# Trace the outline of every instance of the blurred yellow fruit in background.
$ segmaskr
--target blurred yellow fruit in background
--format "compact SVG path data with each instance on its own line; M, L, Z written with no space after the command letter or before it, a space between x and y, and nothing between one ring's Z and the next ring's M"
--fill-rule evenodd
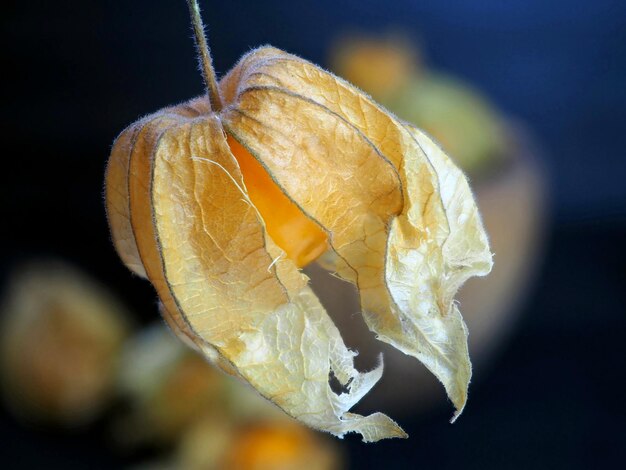
M85 424L95 417L111 398L120 349L129 329L126 310L101 286L79 271L59 261L40 261L21 267L11 279L2 308L1 345L1 367L3 392L8 405L20 416L29 421L74 425Z

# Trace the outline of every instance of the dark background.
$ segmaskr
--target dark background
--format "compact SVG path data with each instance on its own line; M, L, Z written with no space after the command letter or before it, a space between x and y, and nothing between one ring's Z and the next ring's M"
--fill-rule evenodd
M216 68L221 74L229 69L243 52L266 42L322 64L332 40L347 29L382 31L401 27L423 43L428 62L478 86L505 112L527 123L543 149L552 195L550 230L541 270L516 330L491 369L473 379L470 402L462 418L453 426L447 424L451 407L442 406L421 417L400 419L411 439L363 445L353 436L345 440L353 468L611 468L623 465L626 454L626 412L621 402L626 384L626 198L624 140L626 124L626 1L555 0L475 1L405 0L392 2L324 0L293 1L202 1ZM113 139L127 125L140 116L201 93L203 88L196 64L184 1L35 1L4 2L2 10L2 182L0 186L1 233L0 270L3 280L14 263L42 254L66 257L112 287L145 321L157 315L153 291L147 283L129 276L110 244L101 195L104 167ZM115 468L125 462L110 451L98 432L66 434L23 429L5 411L0 411L0 461L9 468Z

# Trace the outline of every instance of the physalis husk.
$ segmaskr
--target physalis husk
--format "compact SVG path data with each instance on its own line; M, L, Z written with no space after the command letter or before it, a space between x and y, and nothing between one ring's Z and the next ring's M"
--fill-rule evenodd
M351 84L300 58L268 46L250 52L211 90L209 75L209 94L160 111L131 125L119 136L113 148L107 172L107 212L115 246L128 268L152 281L164 305L163 314L178 334L227 372L239 376L290 415L312 427L340 436L358 431L366 442L407 435L384 413L360 416L348 411L381 377L382 365L367 373L358 372L353 365L354 351L350 351L299 269L328 250L324 265L359 288L364 319L377 337L423 362L443 384L459 415L465 404L471 371L467 348L467 330L452 296L468 277L487 274L493 265L486 234L465 176L427 135L394 117ZM344 389L336 394L328 382L333 375ZM204 76L213 73L209 63Z

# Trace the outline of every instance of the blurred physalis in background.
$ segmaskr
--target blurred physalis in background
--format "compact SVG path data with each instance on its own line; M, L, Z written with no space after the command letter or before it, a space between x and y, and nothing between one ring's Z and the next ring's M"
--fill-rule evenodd
M517 313L539 264L547 210L547 194L541 156L532 135L523 124L502 115L484 95L458 78L429 69L418 47L402 32L378 36L359 34L346 35L335 43L329 54L329 66L333 72L358 86L399 117L412 123L430 134L469 176L495 257L493 272L484 279L470 279L459 292L459 300L469 331L469 347L475 370L479 370L492 358L512 327ZM382 380L362 402L366 406L402 411L424 409L433 404L440 386L423 368L416 368L409 357L375 341L358 315L342 315L334 316L347 345L360 352L357 362L361 368L373 367L380 352L385 354L385 374ZM356 295L346 295L341 282L312 267L306 271L313 279L319 296L330 312L355 312L360 309ZM397 386L408 381L418 386L419 392L415 393L416 387Z
M420 62L421 55L415 46L400 34L378 38L363 36L347 37L339 41L331 53L330 62L331 68L339 75L361 88L399 117L414 124L435 138L469 176L478 176L491 169L508 156L506 132L500 117L486 98L476 90L454 77L428 69Z
M120 350L129 330L128 313L104 288L81 272L59 261L37 261L21 267L15 273L6 287L1 309L0 358L3 394L8 407L19 417L30 423L70 426L84 425L93 420L112 398Z
M411 41L401 34L390 34L386 36L376 37L364 35L356 35L346 36L337 41L331 51L329 62L332 71L371 95L379 103L386 104L405 89L414 78L422 74L421 68L420 53Z
M302 469L327 470L340 468L340 457L331 439L309 430L287 416L243 383L216 370L174 336L164 325L158 324L144 330L127 344L124 352L118 385L122 396L130 407L130 414L121 417L115 429L116 439L126 445L176 443L174 454L165 460L145 465L140 468L223 469Z

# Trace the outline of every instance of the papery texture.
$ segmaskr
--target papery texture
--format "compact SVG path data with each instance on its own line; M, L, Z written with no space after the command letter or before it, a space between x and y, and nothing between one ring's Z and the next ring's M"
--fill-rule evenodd
M346 348L337 330L298 269L329 246L330 269L358 286L365 321L378 338L421 360L443 383L459 414L465 404L471 371L467 348L467 331L452 296L469 276L486 274L492 263L485 233L465 177L427 135L395 118L354 87L306 61L273 48L261 48L247 55L220 83L225 106L219 113L210 112L207 99L202 97L142 119L122 133L114 145L107 173L107 209L115 246L130 270L151 280L161 298L163 315L177 334L227 372L239 376L290 415L311 426L341 436L348 432L360 432L366 441L406 436L396 423L380 412L364 417L348 411L380 379L382 366L363 374L353 368L354 353ZM272 201L297 222L295 233L309 233L312 249L288 238L291 231L275 224ZM336 393L329 384L335 378L342 387Z

